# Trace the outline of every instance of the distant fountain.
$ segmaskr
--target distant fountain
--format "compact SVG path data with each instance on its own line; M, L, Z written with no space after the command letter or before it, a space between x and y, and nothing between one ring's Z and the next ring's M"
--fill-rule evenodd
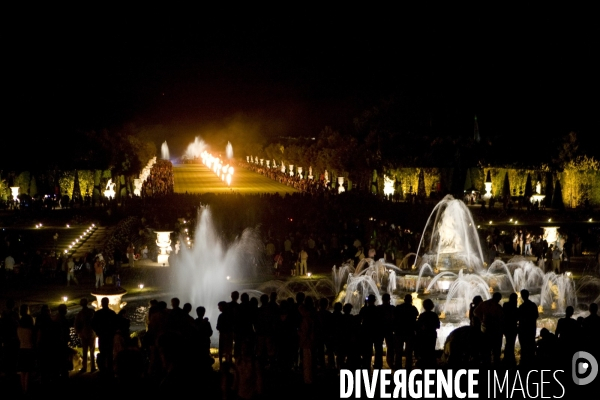
M384 195L388 196L392 196L394 194L395 190L394 185L396 180L391 178L386 175L384 175L384 187L383 191Z
M189 144L185 152L185 157L191 159L196 159L200 158L202 153L208 148L207 144L199 137L197 136L192 143Z
M159 252L157 262L164 266L169 266L169 255L171 251L171 241L170 237L171 231L156 231L157 237L156 243L159 248Z
M116 184L112 182L112 179L109 179L106 186L104 193L105 197L112 199L115 197L115 192L114 188Z
M174 277L172 290L178 295L182 303L189 302L195 307L200 306L206 307L208 317L214 327L217 321L218 312L217 305L219 301L229 301L231 291L237 289L230 283L230 279L239 279L249 275L255 276L262 271L263 266L259 261L260 250L262 243L257 232L252 229L247 229L234 241L228 244L223 239L219 237L213 224L210 208L201 207L198 216L198 221L195 231L192 247L183 246L175 260L172 260ZM218 335L212 337L218 340Z
M135 179L134 180L134 195L139 196L141 196L142 183L143 183L141 179L137 178Z
M232 159L233 157L233 149L231 143L228 141L226 148L226 156L228 159Z
M10 187L11 191L11 194L13 198L13 201L18 202L19 188L20 187Z
M559 227L555 226L551 226L553 227L543 227L544 232L543 235L543 239L547 241L548 245L552 244L556 244L558 241L559 236L558 231Z
M161 158L164 160L169 160L170 158L169 149L166 141L165 140L162 144L161 149Z

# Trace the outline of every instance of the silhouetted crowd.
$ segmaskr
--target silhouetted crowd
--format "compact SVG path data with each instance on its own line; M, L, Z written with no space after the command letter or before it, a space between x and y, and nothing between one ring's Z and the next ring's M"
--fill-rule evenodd
M109 307L108 298L103 298L97 311L89 307L86 299L81 300L81 309L73 319L67 319L67 307L62 303L53 316L46 305L34 320L26 304L16 309L13 301L8 300L0 321L2 346L1 361L4 383L14 383L18 372L22 393L28 393L34 378L38 389L66 387L70 369L74 369L75 343L84 350L80 374L97 371L106 386L125 394L157 393L163 395L183 394L200 386L207 398L236 398L249 399L270 393L266 382L275 377L301 376L304 385L313 386L317 376L329 375L333 380L340 369L401 369L449 367L532 367L557 368L567 366L573 353L582 349L599 357L600 318L597 304L591 303L587 316L574 319L574 307L568 307L565 316L559 319L554 334L544 327L537 338L538 309L525 289L519 295L513 293L503 305L499 292L484 302L479 295L474 298L469 313L470 325L455 330L447 339L443 357L436 348L437 330L441 327L432 299L424 299L422 313L412 304L412 295L406 295L402 304L392 305L389 294L382 295L382 304L376 305L375 295L369 295L359 312L353 312L351 304L335 303L331 310L328 298L316 299L299 291L294 298L279 300L275 292L251 298L248 293L232 292L230 300L217 303L220 313L215 325L205 317L206 309L198 306L193 317L191 303L181 306L178 298L171 299L170 308L165 301L150 300L146 318L146 330L131 334L129 319L124 311L117 313ZM218 350L211 354L211 340L218 343ZM514 351L517 338L521 349Z

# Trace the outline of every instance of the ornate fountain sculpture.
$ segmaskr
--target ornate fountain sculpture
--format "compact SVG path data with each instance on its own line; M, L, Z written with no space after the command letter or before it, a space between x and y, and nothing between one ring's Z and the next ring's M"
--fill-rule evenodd
M156 243L159 248L158 263L164 266L169 266L169 254L171 250L171 242L170 235L173 231L156 231L157 239Z
M114 188L116 184L112 182L112 179L109 179L106 186L104 193L105 197L112 199L115 197L115 192Z

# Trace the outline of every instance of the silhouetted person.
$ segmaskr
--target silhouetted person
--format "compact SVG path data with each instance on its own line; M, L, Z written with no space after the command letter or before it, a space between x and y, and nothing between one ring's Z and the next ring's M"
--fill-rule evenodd
M519 307L518 312L519 325L518 332L519 342L521 346L521 364L534 362L536 345L535 341L537 325L536 325L539 314L537 305L529 300L529 292L526 288L520 291L523 302Z
M483 347L484 345L483 340L483 336L481 328L481 319L474 314L474 310L483 302L483 298L479 295L475 295L470 305L469 312L468 317L469 315L470 335L470 340L472 344L471 349L471 356L476 364L480 363L482 361Z
M230 363L232 362L234 334L233 316L228 305L225 301L221 301L218 304L219 311L222 313L218 316L216 328L219 333L219 362L222 366L224 362Z
M558 342L563 361L564 363L569 361L577 346L577 342L581 340L581 325L572 317L574 313L574 309L572 306L568 306L565 311L565 317L559 319L557 323L555 334Z
M505 365L510 368L516 366L515 349L516 338L518 333L518 297L517 293L511 293L509 296L509 300L503 304L504 318L504 324L503 331L505 338L504 361Z
M94 310L88 307L88 300L85 298L81 298L80 303L82 308L75 317L75 330L80 339L83 351L82 358L82 367L81 372L87 372L88 353L89 352L91 372L96 371L96 366L94 352L95 354L95 342L96 336L92 328L92 322L94 315Z
M101 309L95 312L94 317L92 320L92 328L98 337L99 351L98 366L101 371L112 375L113 348L114 336L117 329L117 316L115 312L109 308L109 299L105 297L101 299Z
M592 302L589 307L589 315L583 319L583 334L586 341L588 345L589 351L596 357L600 356L599 352L600 347L598 342L598 338L600 338L600 317L598 314L598 304Z
M537 348L536 352L538 364L545 368L552 368L556 366L557 362L557 354L559 353L558 342L555 335L550 332L547 328L542 328L540 332L540 338L537 342Z
M329 304L328 299L323 297L319 301L319 307L316 314L316 333L315 337L316 347L316 360L319 367L335 367L335 361L333 347L333 314L328 310Z
M199 350L201 357L210 357L210 351L211 337L213 333L212 327L209 319L205 317L205 307L200 306L196 308L197 317L194 321L194 325L196 329L197 333Z
M483 355L483 361L485 365L490 365L490 355L494 364L499 364L502 344L503 325L504 313L502 308L499 303L502 297L501 293L495 291L492 298L481 303L474 311L474 315L481 320L481 330L483 334L484 346L485 351Z
M404 298L404 303L394 308L394 325L395 347L395 369L401 369L403 356L406 358L405 368L411 371L413 364L413 358L415 347L416 321L419 316L418 310L412 303L412 295L406 294Z
M68 345L70 338L70 326L69 322L66 318L67 310L66 304L59 304L57 312L53 319L54 341L55 350L54 355L54 363L58 377L62 380L68 379L70 349Z
M380 311L375 305L376 297L372 294L367 297L366 305L359 311L359 317L361 320L361 335L360 339L363 350L362 355L362 368L367 369L371 369L371 360L373 356L373 347L375 350L375 354L373 368L378 369L382 368L383 364L383 320Z
M420 363L422 368L434 368L437 364L435 350L437 338L437 331L440 327L440 321L438 315L432 310L436 307L431 299L425 299L423 302L423 307L425 311L420 314L417 323L417 328L416 332L418 344Z
M395 363L394 358L395 358L394 337L394 315L395 307L391 303L391 298L389 293L384 293L382 296L382 304L378 306L382 320L383 328L383 335L386 345L386 361L389 367L390 368L394 368Z

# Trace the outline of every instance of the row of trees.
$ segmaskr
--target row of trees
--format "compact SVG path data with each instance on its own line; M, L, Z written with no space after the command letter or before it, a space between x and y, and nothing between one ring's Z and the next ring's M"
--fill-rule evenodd
M492 184L492 194L496 197L529 197L534 193L537 182L541 183L541 194L545 195L546 206L550 207L557 184L562 187L562 200L567 207L573 208L587 204L600 204L600 163L592 157L579 155L576 134L572 132L564 138L552 163L535 166L485 166L471 154L466 158L462 156L475 148L484 148L488 145L466 140L451 143L443 138L435 139L430 148L441 146L447 149L445 157L439 159L439 163L427 159L435 150L424 150L420 158L410 153L403 157L398 157L407 146L391 143L395 135L387 136L386 146L373 146L373 135L367 135L362 142L355 136L345 136L327 127L314 139L283 140L262 146L258 144L251 145L244 149L247 155L275 161L279 164L302 166L306 172L311 166L315 177L327 170L331 177L344 176L353 186L383 194L384 176L395 180L395 188L402 195L412 193L427 196L437 192L451 193L458 197L466 190L477 190L484 194L485 178L489 173ZM389 152L389 158L383 156Z
M82 134L81 140L76 142L71 156L61 160L60 164L52 165L50 169L5 172L0 178L0 198L6 200L10 194L10 186L18 186L21 194L33 197L47 194L66 195L73 198L82 197L88 194L96 201L103 191L108 179L112 179L116 184L117 196L125 195L133 191L133 179L137 177L149 160L157 154L156 145L139 131L133 127L126 127L117 131L92 131Z

